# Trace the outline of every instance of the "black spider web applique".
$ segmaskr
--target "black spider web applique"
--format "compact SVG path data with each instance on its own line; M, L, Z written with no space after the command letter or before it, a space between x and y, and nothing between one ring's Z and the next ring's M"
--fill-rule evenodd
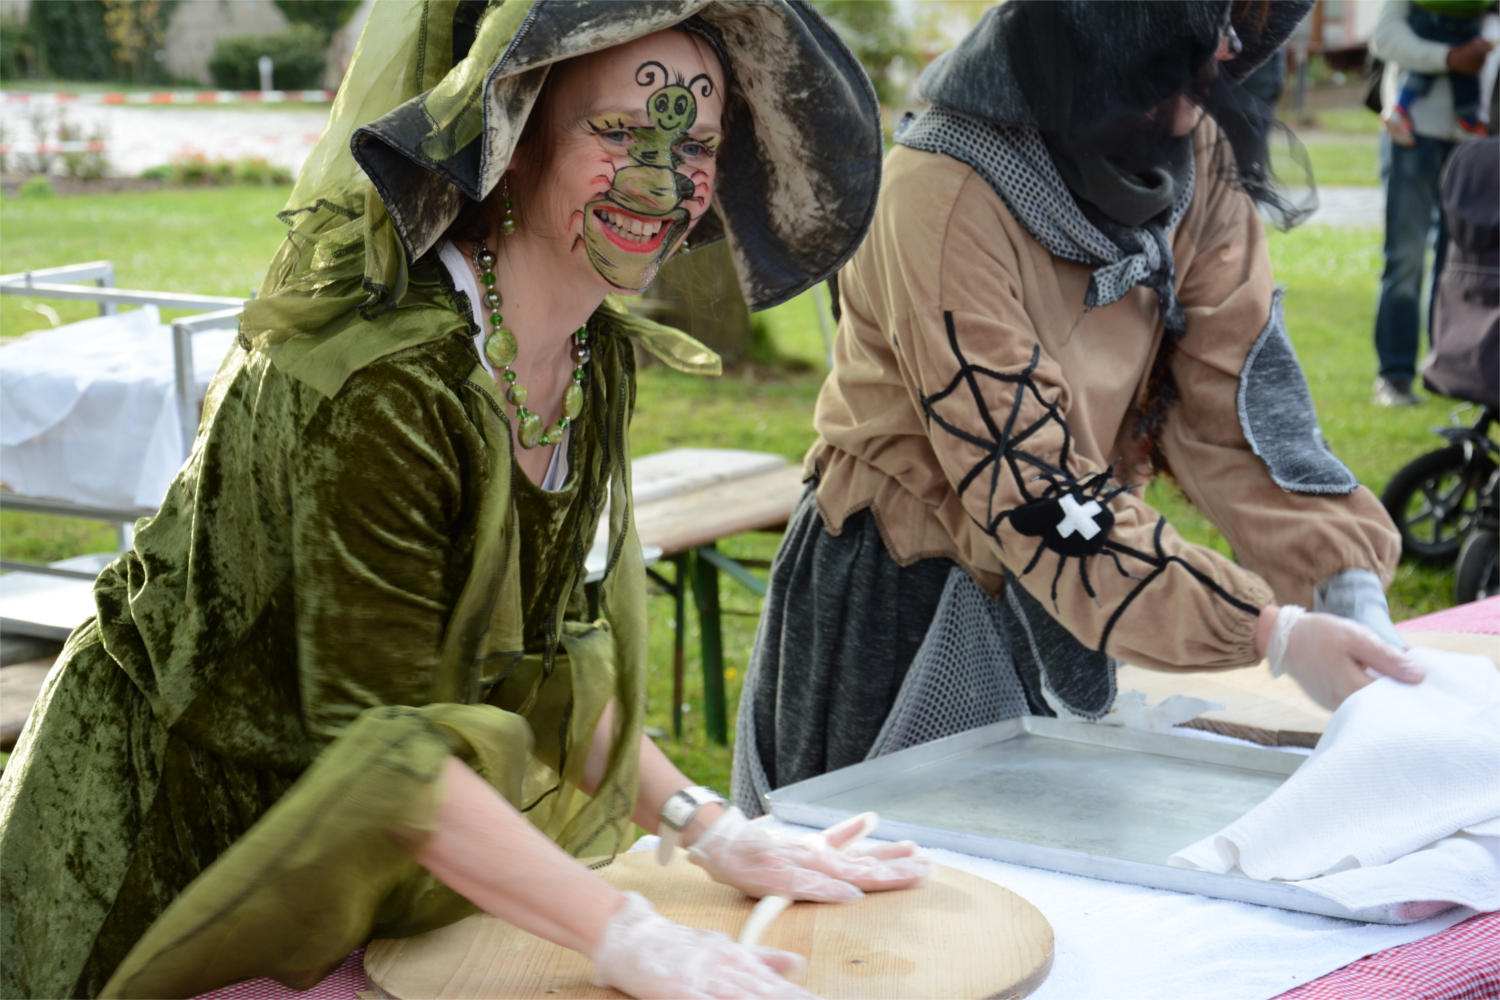
M1176 562L1214 594L1245 613L1257 614L1259 610L1243 603L1189 563L1163 550L1161 540L1166 521L1159 518L1154 536L1154 553L1144 553L1109 538L1115 519L1108 505L1115 497L1134 488L1127 484L1110 485L1111 469L1079 478L1068 469L1073 437L1056 400L1045 399L1032 377L1041 359L1040 346L1034 346L1029 364L1018 374L1005 374L969 362L959 347L952 312L943 313L949 343L960 368L946 387L920 400L929 423L985 452L956 485L960 497L977 482L987 482L988 498L984 520L973 518L1003 548L998 530L1007 518L1018 533L1041 542L1020 575L1024 577L1037 567L1046 551L1056 552L1059 561L1050 586L1054 612L1058 612L1058 587L1069 559L1076 559L1080 581L1088 596L1100 605L1087 568L1091 556L1107 555L1120 575L1138 581L1113 612L1100 639L1101 650L1120 615L1144 588ZM947 421L936 412L935 405L967 388L979 414L985 433L976 435ZM1015 385L1015 398L1000 423L984 402L981 378ZM1062 432L1062 443L1055 464L1026 449L1026 445L1053 424ZM1009 477L1027 502L1005 510L996 510L996 495L1003 477ZM1044 412L1034 422L1021 426L1019 416L1028 392ZM1141 563L1145 574L1130 573L1121 562L1122 555Z

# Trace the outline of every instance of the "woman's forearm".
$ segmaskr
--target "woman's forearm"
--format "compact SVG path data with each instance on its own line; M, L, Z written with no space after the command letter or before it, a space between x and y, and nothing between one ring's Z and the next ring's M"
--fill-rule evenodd
M640 826L651 833L659 833L659 819L663 804L678 791L696 784L680 771L650 738L643 736L640 751L640 783L634 820ZM699 808L692 821L682 830L679 845L687 848L724 813L723 807L716 804L709 804Z
M463 762L450 757L445 774L446 796L438 814L436 831L417 854L417 861L445 884L487 912L529 932L590 957L596 953L607 925L625 901L621 892L561 850Z
M673 764L650 738L643 735L641 739L638 796L633 819L638 826L650 833L658 833L660 812L667 799L680 790L695 784ZM613 716L615 705L612 701L606 708L595 731L581 783L582 790L592 795L603 775L614 734ZM691 845L704 830L724 812L723 807L708 805L701 808L682 833L680 844L685 847Z

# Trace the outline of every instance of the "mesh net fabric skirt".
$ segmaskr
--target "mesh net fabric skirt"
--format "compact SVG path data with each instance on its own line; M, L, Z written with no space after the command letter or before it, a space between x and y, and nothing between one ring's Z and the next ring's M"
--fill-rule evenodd
M775 562L739 709L734 755L733 802L751 816L763 813L762 796L772 789L905 748L1024 714L1056 715L1053 705L1088 718L1099 718L1113 703L1115 660L1082 645L1007 574L1007 589L997 600L978 587L961 567L946 558L930 558L902 568L889 556L870 511L850 515L838 537L825 530L810 485L794 513Z

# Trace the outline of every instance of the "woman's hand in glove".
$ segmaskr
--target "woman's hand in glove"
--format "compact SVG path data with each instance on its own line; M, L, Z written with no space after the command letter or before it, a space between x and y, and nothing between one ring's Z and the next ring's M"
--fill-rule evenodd
M806 965L800 955L771 948L741 946L722 933L686 927L660 916L643 896L627 891L625 903L606 928L603 940L593 958L595 965L594 985L611 986L636 998L712 998L718 1000L737 998L808 998L815 996L783 977L800 974Z
M918 854L917 846L910 842L890 843L865 850L841 851L842 847L864 828L863 817L856 817L823 833L795 839L776 834L762 824L747 820L737 808L731 808L691 845L688 852L690 861L705 869L715 880L735 887L756 898L772 895L823 902L851 902L863 897L864 892L907 888L923 884L932 876L932 862Z
M1406 683L1419 683L1426 675L1404 650L1394 649L1364 624L1331 615L1307 612L1298 606L1273 606L1263 609L1257 631L1257 645L1262 647L1274 677L1289 673L1313 700L1326 708L1335 709L1351 694L1373 681L1377 675L1385 675Z

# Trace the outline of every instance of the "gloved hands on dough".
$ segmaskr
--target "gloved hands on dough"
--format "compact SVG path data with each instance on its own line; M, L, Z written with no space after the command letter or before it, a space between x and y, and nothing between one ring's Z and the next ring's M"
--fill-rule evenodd
M867 850L841 851L845 843L858 835L862 827L858 817L820 834L794 839L774 832L761 823L748 821L740 810L731 807L688 849L689 861L705 869L715 880L738 888L754 898L777 895L797 900L828 902L850 902L860 899L865 892L908 888L923 884L932 876L932 862L918 854L917 844L907 841L875 846Z
M815 996L783 977L800 975L806 965L802 956L768 947L743 947L722 933L689 928L660 916L642 895L626 891L626 902L606 928L602 943L593 958L595 964L594 985L613 987L636 998L709 998L727 1000L734 998L811 998Z
M1335 709L1350 695L1371 682L1375 675L1386 675L1406 683L1419 683L1425 675L1404 650L1394 648L1368 627L1357 622L1327 614L1309 613L1300 607L1288 605L1280 608L1264 651L1273 676L1290 675L1314 701L1326 708Z

